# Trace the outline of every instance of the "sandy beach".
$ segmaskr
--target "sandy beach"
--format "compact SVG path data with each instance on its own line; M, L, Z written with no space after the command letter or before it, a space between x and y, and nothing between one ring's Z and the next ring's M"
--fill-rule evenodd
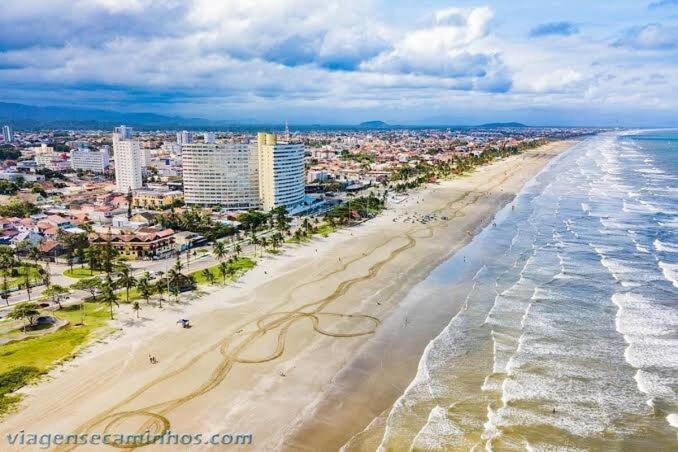
M15 432L70 433L161 431L167 428L176 433L251 433L255 450L337 450L388 408L416 373L418 359L427 342L437 334L459 307L458 302L416 310L402 303L405 295L437 265L471 240L474 234L490 223L495 212L510 202L518 191L556 155L574 143L560 141L483 167L472 174L422 189L391 203L384 214L368 222L301 245L287 247L281 255L264 256L253 269L229 287L203 287L203 292L178 304L167 304L163 310L142 307L140 321L124 306L118 317L123 329L88 348L37 385L24 389L25 397L18 411L0 423L1 436ZM175 325L178 318L190 318L193 328L184 330ZM411 219L433 213L435 218L425 224ZM352 448L370 449L369 437ZM149 352L158 358L159 364L149 365ZM144 450L162 450L168 446L148 445ZM13 450L4 442L1 450Z

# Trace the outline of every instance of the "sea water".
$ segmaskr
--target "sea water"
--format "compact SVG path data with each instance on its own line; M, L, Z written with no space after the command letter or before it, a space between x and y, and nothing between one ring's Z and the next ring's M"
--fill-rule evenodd
M466 278L465 293L451 290L449 296L463 300L463 308L425 349L415 378L389 411L380 450L664 450L678 447L678 131L645 131L602 134L582 141L550 163L473 242L433 272L422 284L445 291L445 282Z

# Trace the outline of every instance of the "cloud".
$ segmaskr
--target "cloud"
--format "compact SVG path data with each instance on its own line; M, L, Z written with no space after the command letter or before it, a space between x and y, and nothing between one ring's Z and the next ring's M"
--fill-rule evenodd
M668 50L678 48L678 26L666 26L656 23L631 28L625 31L621 37L611 44L615 47L624 47L639 50Z
M479 111L503 109L509 113L519 107L567 105L580 110L591 104L653 109L658 105L674 111L678 101L668 88L678 84L678 66L671 52L638 51L675 49L675 20L666 16L664 25L652 24L625 30L613 44L591 27L591 37L577 32L576 25L592 13L585 7L568 17L574 21L545 23L533 28L534 36L572 36L567 39L525 39L524 23L540 23L533 18L556 13L545 6L530 4L520 21L494 21L493 14L501 18L512 8L495 1L496 7L430 9L430 5L413 8L410 2L378 0L151 0L11 0L4 3L0 17L0 99L35 104L62 104L211 117L253 117L266 113L268 118L290 117L329 118L335 121L339 111L376 112L366 116L389 120L386 110L413 117L458 109L462 116L475 104ZM637 23L638 17L614 17L615 24Z
M530 37L538 37L558 35L559 36L569 36L578 33L579 31L578 27L574 24L570 22L550 22L541 24L533 28L529 33Z
M362 70L395 74L413 74L457 79L464 88L506 92L511 86L510 78L498 52L489 49L484 41L489 32L489 25L493 13L487 6L468 10L453 8L437 12L432 26L411 31L403 35L391 48L364 62L359 66Z
M678 0L661 0L649 4L647 9L657 9L665 7L678 6Z

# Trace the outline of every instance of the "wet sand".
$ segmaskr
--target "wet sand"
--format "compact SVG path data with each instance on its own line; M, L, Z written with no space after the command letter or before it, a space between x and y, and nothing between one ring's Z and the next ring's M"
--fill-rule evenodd
M210 287L203 296L190 302L142 311L145 320L136 322L131 312L121 313L122 332L93 347L52 374L53 378L29 389L20 410L0 424L0 435L20 430L57 433L163 431L185 433L250 432L257 450L285 449L336 450L391 404L411 380L424 345L439 332L458 308L454 303L443 306L431 302L428 310L416 309L402 302L406 294L443 260L469 241L548 161L572 143L559 142L484 167L470 175L414 192L400 203L392 203L387 212L374 220L261 260L258 266L229 288ZM416 212L419 216L436 212L438 218L425 224L402 221ZM174 324L180 317L190 318L194 328L184 330ZM159 364L149 365L148 353L158 356ZM150 445L144 450L162 450L169 446Z

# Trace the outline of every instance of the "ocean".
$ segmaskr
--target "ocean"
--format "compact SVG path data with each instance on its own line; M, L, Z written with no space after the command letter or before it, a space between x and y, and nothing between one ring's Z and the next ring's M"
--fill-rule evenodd
M678 131L642 131L601 134L581 142L552 161L471 243L440 266L408 296L410 303L425 295L462 302L463 308L424 350L416 376L388 413L379 450L677 450L678 439Z

